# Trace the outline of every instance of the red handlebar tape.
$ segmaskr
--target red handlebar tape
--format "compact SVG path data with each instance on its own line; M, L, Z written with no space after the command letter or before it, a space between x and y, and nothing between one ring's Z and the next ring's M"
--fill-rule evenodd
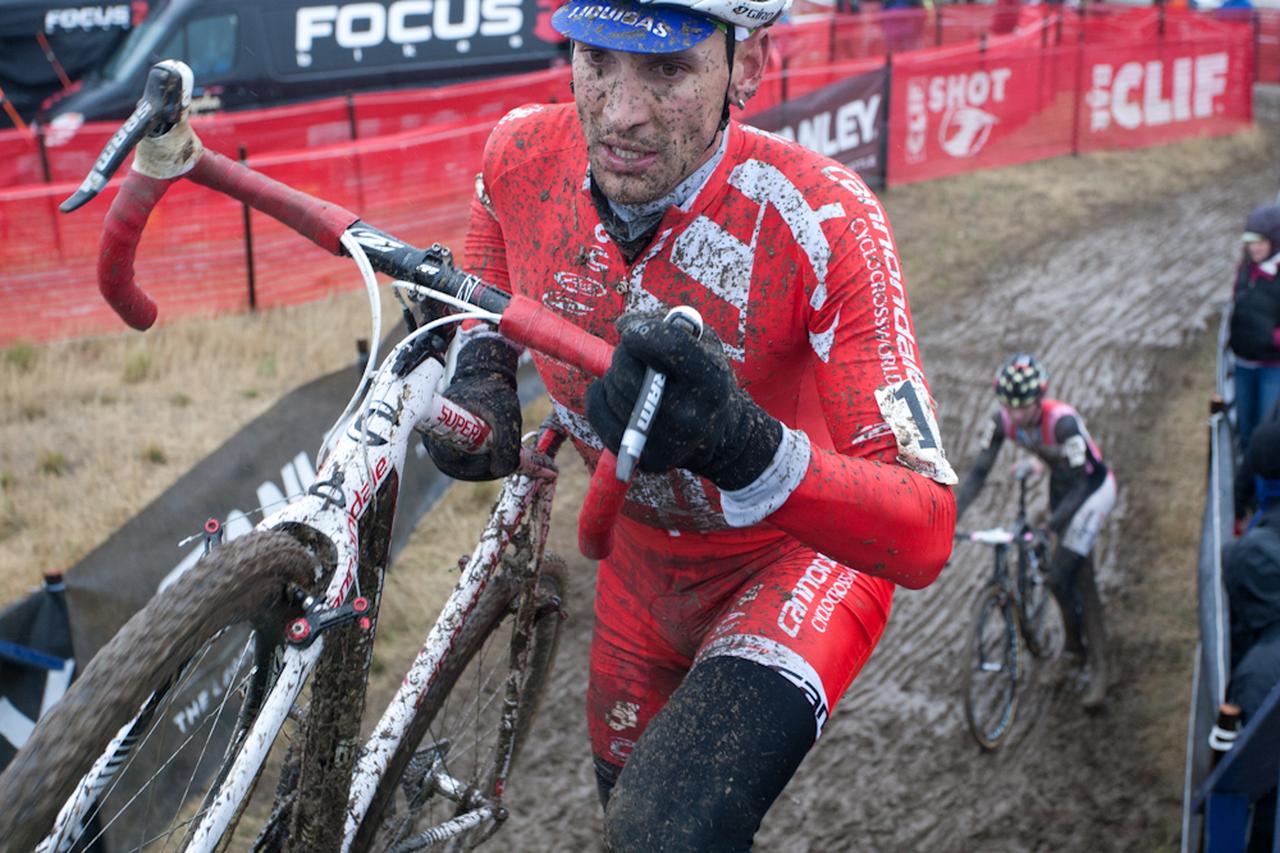
M535 351L575 366L596 377L602 376L611 363L613 347L559 315L545 308L536 301L520 295L514 295L502 314L499 329L504 335L529 347Z
M231 196L276 219L335 256L341 253L341 235L359 219L357 215L337 205L318 199L251 170L213 151L206 150L187 177L197 183Z
M137 245L152 209L175 179L156 179L131 170L110 207L103 227L98 262L98 279L100 291L107 302L129 326L144 331L153 324L157 315L155 303L135 284L133 270Z
M134 261L138 243L151 211L167 189L178 178L158 179L130 170L109 210L103 229L98 265L99 288L104 298L126 323L137 330L145 330L153 324L157 316L156 304L134 281ZM206 150L189 173L183 177L231 196L275 218L334 255L341 252L340 237L359 217L342 207L315 198L257 173L212 151Z

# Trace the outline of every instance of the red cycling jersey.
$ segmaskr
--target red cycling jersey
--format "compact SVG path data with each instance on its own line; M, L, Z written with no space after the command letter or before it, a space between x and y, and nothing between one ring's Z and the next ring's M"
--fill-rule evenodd
M781 507L766 507L779 546L792 535L830 556L897 583L915 587L932 582L951 551L954 508L949 490L893 462L903 453L875 391L898 387L896 398L931 423L917 424L926 445L939 445L895 246L881 204L853 172L798 145L731 122L725 156L685 209L669 208L649 248L628 265L606 233L588 189L586 150L572 105L518 108L499 124L489 142L467 242L467 266L493 284L536 299L606 340L618 340L612 322L625 311L661 311L678 304L694 305L723 341L739 382L763 409L805 435L813 450ZM672 531L720 531L732 541L734 529L758 518L727 518L720 494L708 483L680 469L663 475L639 476L623 511L637 521ZM535 355L536 365L560 416L590 464L601 447L583 414L588 376L560 363Z
M573 105L521 107L502 120L488 141L467 241L466 267L489 282L538 300L599 337L617 342L614 320L628 311L663 311L680 303L695 306L722 341L739 382L759 405L789 428L774 465L760 477L773 485L724 494L688 471L636 476L619 523L614 554L599 569L589 706L594 751L604 760L618 763L695 659L723 653L756 660L783 674L811 697L818 726L866 660L887 623L894 584L922 587L934 579L950 552L954 525L953 476L942 455L891 231L880 203L855 173L792 142L730 122L723 157L687 204L667 210L647 248L629 264L605 231L589 188L586 149ZM584 415L588 375L536 354L537 367L561 421L590 465L602 447ZM937 475L938 483L905 465Z

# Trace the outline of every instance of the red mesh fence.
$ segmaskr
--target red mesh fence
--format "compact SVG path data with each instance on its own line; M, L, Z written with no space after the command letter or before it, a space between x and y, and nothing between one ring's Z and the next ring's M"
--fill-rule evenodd
M895 58L889 124L889 179L893 184L924 180L990 167L1014 164L1074 152L1146 146L1188 137L1231 133L1248 125L1252 117L1252 34L1248 25L1201 20L1208 25L1197 39L1106 40L1079 42L1077 46L1029 47L1023 35L990 41L987 51L960 53L945 46ZM1102 22L1108 28L1121 18L1117 16Z
M1255 75L1258 82L1280 83L1280 9L1256 10L1256 58Z
M415 133L250 159L249 165L275 179L357 211L375 225L419 244L440 242L460 248L468 203L483 145L493 124L489 123L431 133ZM40 341L118 330L123 326L97 294L96 273L98 233L118 185L118 178L95 200L71 216L56 215L56 205L75 187L60 185L0 194L0 264L8 271L0 281L0 343L20 339ZM247 309L250 298L250 275L242 205L201 187L181 182L174 185L152 214L138 252L136 280L158 302L161 320ZM359 277L349 260L334 258L269 217L251 211L253 294L258 308L305 302L332 292L359 287Z
M495 122L513 108L528 103L554 103L571 99L569 88L569 70L567 66L515 77L508 77L425 90L385 92L355 95L353 99L358 139L364 139L432 127L469 124L487 120Z
M38 142L33 135L24 134L16 130L0 131L0 188L20 185L40 183L44 181Z
M1090 44L1196 38L1237 21L1255 27L1257 79L1280 83L1280 10L1259 10L1254 18L1248 10L1219 10L1211 15L1181 10L1092 3L1058 14L1059 7L998 2L993 5L946 5L930 9L879 10L879 4L865 3L861 14L796 15L795 23L775 30L774 43L790 71L947 45L968 53L975 41L985 38L989 49L1005 38L1037 41L1042 47L1076 45L1082 32ZM556 102L568 98L566 68L434 89L365 94L284 107L213 115L195 119L197 130L211 147L234 156L243 145L251 156L409 131L494 120L516 105L532 102ZM15 130L0 132L0 188L44 182L79 181L117 125L113 123L90 123L73 132L47 129L43 161L39 142Z
M1231 33L1197 41L1160 41L1144 44L1095 46L1085 49L1076 150L1081 151L1142 147L1189 136L1221 135L1239 130L1252 119L1252 38L1248 27L1238 27Z
M978 55L929 55L898 58L894 63L889 130L889 179L894 184L923 180L995 166L1024 162L1070 153L1077 50L1073 48L1022 48L1008 47Z
M1022 9L1012 30L960 45L946 40L951 27L989 27L997 7L948 7L943 28L927 12L911 11L928 46L892 56L890 111L886 132L889 181L903 183L1080 151L1143 146L1189 136L1232 132L1250 121L1253 68L1277 73L1273 41L1280 16L1257 17L1260 26L1194 15L1090 6L1088 14L1045 15L1043 8ZM209 147L234 157L243 140L252 140L247 162L274 178L360 212L370 223L422 245L436 241L459 248L483 145L496 119L518 104L568 99L566 68L517 77L428 91L379 94L197 119L197 130ZM157 299L163 319L220 312L300 302L360 284L349 261L330 257L266 216L249 216L252 258L248 258L244 208L203 188L179 182L156 210L138 252L138 281ZM44 340L121 329L96 292L95 271L99 230L116 185L71 217L56 214L56 205L74 189L113 126L88 126L62 146L54 184L0 190L0 346L16 339ZM747 112L748 117L877 68L895 19L881 12L859 23L845 18L812 19L778 33L779 57ZM42 173L38 152L28 141L0 135L0 176Z

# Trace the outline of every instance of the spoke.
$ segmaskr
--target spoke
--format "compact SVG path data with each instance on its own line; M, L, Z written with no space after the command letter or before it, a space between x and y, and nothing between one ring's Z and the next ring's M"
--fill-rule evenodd
M145 792L150 797L154 797L156 782L173 763L179 754L207 728L205 743L195 766L198 767L230 694L239 690L233 682L228 688L216 712L208 713L169 754L150 776L141 782L137 790L99 830L89 843L100 840ZM154 718L159 721L164 719L164 714L172 705L173 699L188 680L198 670L214 645L226 631L220 631L206 643L199 655L184 667L180 680L171 687L162 706L155 709ZM100 814L108 796L113 793L144 747L151 742L159 727L153 725L142 740L131 751L128 762L117 771L110 788L101 795L91 814ZM170 837L177 828L173 828L149 840L143 839L135 849L140 850L160 839ZM188 778L181 802L185 802L192 781ZM252 670L239 680L242 686L246 677L252 677ZM243 660L244 650L235 660ZM181 823L179 827L189 824L189 820ZM154 810L148 807L146 814Z

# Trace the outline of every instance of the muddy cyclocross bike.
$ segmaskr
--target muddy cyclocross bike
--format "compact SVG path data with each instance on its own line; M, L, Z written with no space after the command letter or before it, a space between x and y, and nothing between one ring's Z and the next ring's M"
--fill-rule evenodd
M1017 713L1018 692L1023 673L1021 651L1023 643L1034 658L1049 658L1057 654L1061 639L1060 616L1045 573L1048 565L1045 537L1029 523L1027 509L1027 482L1036 472L1036 465L1030 459L1017 465L1018 511L1012 527L955 533L956 539L991 546L994 559L991 577L977 598L966 658L964 705L967 724L975 740L986 750L995 750L1009 733Z
M374 351L355 394L322 443L317 478L307 492L239 538L212 547L195 567L159 593L97 654L0 778L0 838L7 850L80 850L136 809L123 849L415 850L436 844L466 850L494 832L507 815L503 794L522 740L527 736L558 640L563 562L544 551L556 476L553 458L566 434L548 423L523 447L520 469L504 482L491 518L402 684L363 746L359 739L398 485L409 443L423 433L475 451L487 446L489 425L440 396L445 357L457 323L468 318L492 323L508 338L598 377L611 361L612 347L528 299L504 293L455 268L445 248L417 249L342 209L280 184L202 147L186 120L193 78L185 65L168 60L153 67L142 99L63 210L72 210L94 197L134 146L137 153L104 225L99 271L102 294L126 322L141 330L153 324L157 307L133 281L133 257L148 215L170 184L185 177L266 212L327 250L355 260L370 295L375 345L380 339L375 270L392 276L410 333L380 363ZM597 560L610 551L613 521L627 491L612 453L604 451L578 523L582 553ZM191 702L193 674L212 668L218 677Z

